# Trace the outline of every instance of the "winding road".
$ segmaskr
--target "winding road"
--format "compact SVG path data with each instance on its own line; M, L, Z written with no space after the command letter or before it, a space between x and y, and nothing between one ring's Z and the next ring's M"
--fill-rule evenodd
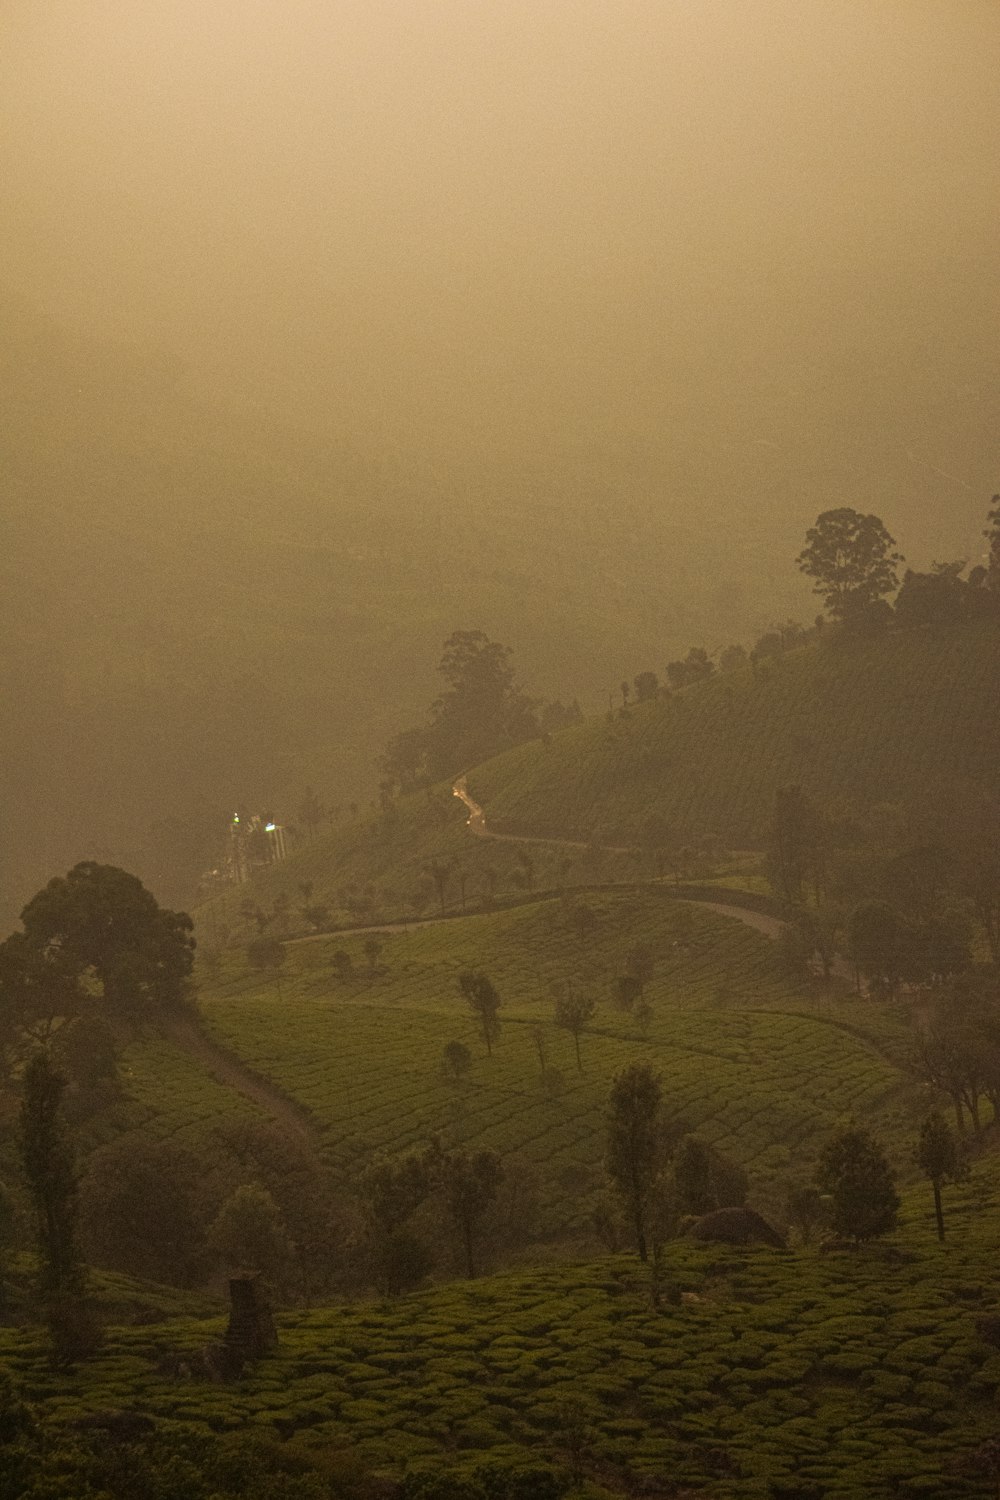
M541 844L585 850L589 847L584 841L498 833L488 829L485 811L471 796L468 790L467 777L463 775L454 782L452 789L454 795L462 801L468 810L467 828L475 837L513 843ZM789 925L782 919L748 907L725 903L686 898L690 904L739 921L773 939L779 938ZM613 853L629 853L628 847L607 845L607 849Z

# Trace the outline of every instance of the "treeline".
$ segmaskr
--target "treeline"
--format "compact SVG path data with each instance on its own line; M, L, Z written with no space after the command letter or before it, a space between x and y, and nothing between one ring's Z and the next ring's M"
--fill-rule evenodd
M643 702L689 686L714 675L760 665L825 633L833 640L875 634L890 628L903 630L942 629L983 619L1000 620L1000 497L994 496L983 534L988 546L987 562L969 566L967 559L934 564L927 573L906 569L900 582L897 568L904 560L879 517L844 507L822 513L807 534L806 546L796 559L799 569L814 580L814 590L827 607L810 628L792 619L769 627L749 649L737 642L711 654L704 646L692 646L686 657L668 662L663 684L654 670L646 669L621 684L622 710L627 712L629 701ZM896 594L891 606L887 596Z

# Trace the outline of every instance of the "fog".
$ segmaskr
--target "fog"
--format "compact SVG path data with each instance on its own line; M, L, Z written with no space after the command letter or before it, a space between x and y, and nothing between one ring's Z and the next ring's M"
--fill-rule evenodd
M914 565L978 553L985 506L997 486L996 62L1000 16L994 3L801 0L392 0L211 0L47 6L8 0L0 24L0 138L6 306L18 330L7 376L17 396L10 508L22 527L72 518L74 552L98 517L112 596L134 567L115 530L149 524L177 546L214 527L230 531L239 567L272 542L337 547L361 514L382 534L368 597L378 615L383 566L438 553L421 584L436 603L396 656L362 655L379 693L341 692L336 724L302 714L294 747L245 779L277 796L351 742L356 766L426 693L442 626L508 627L545 691L595 701L654 650L761 628L772 609L814 609L791 561L818 510L841 503L880 513ZM592 573L559 582L592 594L602 562L627 578L629 537L646 537L634 635L588 667L573 644L576 614L510 602L501 579L480 592L481 618L453 618L451 567L474 571L495 544L499 570L524 573L524 550L543 555L576 525L592 540ZM55 668L80 698L79 660L64 651L80 620L55 589L46 601L63 645ZM221 798L221 782L199 788L194 749L169 798ZM157 794L144 784L142 813L119 809L123 831L152 817ZM562 640L547 656L529 628L535 618ZM106 677L107 641L90 664L92 679ZM418 546L403 523L432 528ZM166 627L158 616L147 629L159 647ZM217 575L206 590L222 620ZM75 801L94 800L85 774ZM72 852L53 834L51 857Z

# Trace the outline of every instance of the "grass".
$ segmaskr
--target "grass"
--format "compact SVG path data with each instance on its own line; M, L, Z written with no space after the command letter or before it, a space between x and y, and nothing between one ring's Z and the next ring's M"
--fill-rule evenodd
M317 1456L348 1449L391 1475L424 1468L461 1474L491 1464L578 1469L586 1495L693 1493L719 1500L762 1500L773 1495L974 1497L990 1493L987 1483L962 1467L961 1458L995 1430L1000 1356L976 1334L975 1315L992 1308L1000 1173L996 1159L984 1159L969 1183L947 1194L949 1240L935 1243L927 1185L906 1194L903 1226L889 1251L878 1246L851 1255L733 1250L678 1241L665 1248L661 1309L651 1306L647 1275L630 1255L510 1274L435 1289L390 1303L346 1305L280 1315L280 1348L235 1386L197 1385L166 1377L157 1369L165 1354L198 1349L222 1332L222 1320L181 1317L165 1325L113 1329L98 1357L73 1375L49 1370L34 1334L1 1330L0 1349L14 1377L54 1424L93 1410L126 1407L217 1433L268 1431Z

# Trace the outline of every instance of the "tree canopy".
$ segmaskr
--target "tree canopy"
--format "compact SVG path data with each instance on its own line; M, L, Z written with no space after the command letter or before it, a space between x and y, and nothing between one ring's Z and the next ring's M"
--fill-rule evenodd
M391 741L380 764L388 777L406 790L423 782L443 779L539 734L538 701L527 697L517 683L510 661L512 649L491 640L482 630L455 631L445 642L438 670L446 682L445 690L432 702L428 726L405 730Z
M821 513L806 535L806 546L797 559L799 569L814 579L814 592L822 597L832 617L843 623L856 621L897 587L896 565L904 560L895 550L896 544L879 517L872 514L864 515L847 506Z
M137 878L116 867L87 862L76 865L66 876L52 879L22 911L23 934L15 934L4 943L3 988L31 996L35 1012L44 1003L63 1004L89 980L99 983L105 1003L125 1011L138 1012L175 1005L184 997L192 970L194 949L193 925L189 915L161 908Z

